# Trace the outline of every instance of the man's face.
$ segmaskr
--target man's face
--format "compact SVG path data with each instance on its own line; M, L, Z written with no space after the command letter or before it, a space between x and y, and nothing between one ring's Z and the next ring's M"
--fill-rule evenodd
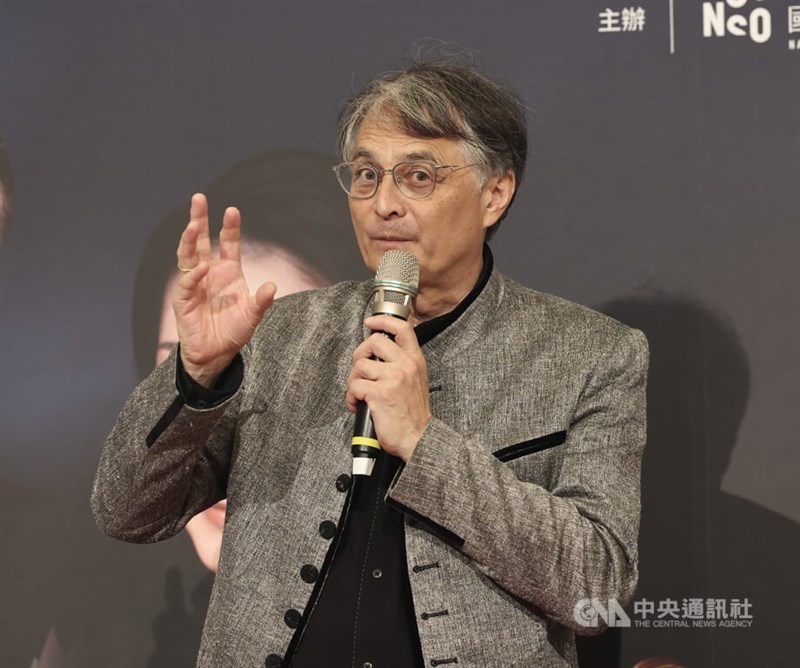
M495 188L498 178L492 178L484 188L479 188L479 175L474 167L456 171L440 170L433 194L423 199L412 199L402 193L389 174L385 175L376 194L370 199L349 199L349 205L359 249L367 266L375 271L384 252L390 249L406 250L416 256L420 264L420 289L425 290L439 290L462 297L473 287L482 266L482 247L486 229L498 219L504 206L498 210ZM405 133L392 118L377 118L370 113L361 124L353 160L366 162L379 169L389 169L399 162L416 159L430 160L436 164L462 166L468 164L456 140L443 138L431 139L412 137Z

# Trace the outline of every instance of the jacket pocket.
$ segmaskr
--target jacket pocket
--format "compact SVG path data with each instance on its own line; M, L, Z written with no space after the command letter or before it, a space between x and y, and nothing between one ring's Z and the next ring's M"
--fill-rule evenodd
M504 463L526 455L542 451L565 443L566 439L566 431L559 431L551 434L504 447L498 450L493 453L496 458Z

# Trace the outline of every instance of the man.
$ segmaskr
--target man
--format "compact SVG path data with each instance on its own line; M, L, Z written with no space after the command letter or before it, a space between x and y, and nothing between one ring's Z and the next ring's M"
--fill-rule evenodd
M266 282L251 296L240 272L238 211L226 210L217 255L212 254L205 197L196 195L177 251L183 273L174 302L180 346L132 395L107 443L93 493L93 509L101 529L120 539L147 542L175 535L193 515L227 495L228 512L218 572L198 661L199 666L476 666L575 666L574 631L591 631L579 614L586 599L627 601L636 584L640 462L644 439L644 389L647 353L643 335L588 309L523 288L494 271L486 240L506 213L523 172L527 146L523 109L515 96L472 68L446 64L423 64L374 79L346 108L340 121L339 142L344 162L335 168L349 201L358 247L373 272L385 250L403 248L420 259L420 289L410 321L366 316L372 285L347 283L273 300L276 285ZM384 453L370 478L350 477L349 441L357 402L368 403Z

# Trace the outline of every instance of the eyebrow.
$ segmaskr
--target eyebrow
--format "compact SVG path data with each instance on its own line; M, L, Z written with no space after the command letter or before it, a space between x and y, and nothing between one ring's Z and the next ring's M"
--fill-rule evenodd
M400 162L419 160L427 160L438 164L438 159L433 152L424 150L420 151L413 151L408 153L402 154ZM372 162L378 162L372 152L364 148L357 148L353 156L354 160L358 158L362 158Z

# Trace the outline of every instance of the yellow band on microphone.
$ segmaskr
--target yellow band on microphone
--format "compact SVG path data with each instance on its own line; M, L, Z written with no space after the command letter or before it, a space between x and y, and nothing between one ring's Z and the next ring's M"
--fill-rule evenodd
M380 445L378 440L372 438L360 436L354 436L351 441L351 445L365 446L380 449Z

